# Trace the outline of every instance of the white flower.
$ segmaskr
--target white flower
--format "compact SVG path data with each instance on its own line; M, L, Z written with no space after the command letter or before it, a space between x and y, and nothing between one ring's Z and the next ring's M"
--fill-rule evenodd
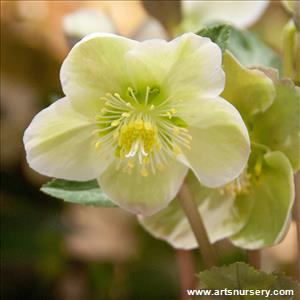
M231 104L219 97L224 87L224 75L221 65L222 54L220 48L209 40L190 33L169 42L162 40L149 40L141 43L112 34L94 34L86 37L73 48L62 65L61 74L61 83L66 96L42 111L35 117L25 132L24 141L28 162L32 168L45 175L72 180L84 181L97 178L103 190L113 202L128 210L142 214L152 214L167 206L177 193L189 168L191 168L197 177L203 184L213 187L222 185L234 179L244 168L250 152L248 132L238 112Z

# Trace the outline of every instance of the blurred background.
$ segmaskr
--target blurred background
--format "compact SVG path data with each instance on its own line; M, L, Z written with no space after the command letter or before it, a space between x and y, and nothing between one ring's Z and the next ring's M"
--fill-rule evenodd
M194 271L193 258L198 271L203 266L196 252L176 251L164 242L154 239L139 226L135 217L117 208L102 208L86 207L64 203L60 200L48 197L39 191L40 186L49 180L30 169L26 163L22 140L23 132L35 114L55 100L62 96L59 75L60 66L71 46L79 37L92 31L104 31L113 32L139 40L156 37L167 38L170 31L170 23L180 20L179 2L172 1L1 1L1 188L1 295L4 300L21 299L31 300L36 299L74 300L81 299L123 299L142 300L153 299L180 299L182 281L188 278L188 274ZM255 32L279 53L281 53L281 41L278 34L289 18L279 1L272 1L259 21L249 29ZM283 269L288 275L293 276L293 267L296 254L296 238L295 227L293 223L286 238L279 246L264 250L264 270ZM226 241L222 241L217 244L224 263L240 260L246 260L246 252L235 249Z

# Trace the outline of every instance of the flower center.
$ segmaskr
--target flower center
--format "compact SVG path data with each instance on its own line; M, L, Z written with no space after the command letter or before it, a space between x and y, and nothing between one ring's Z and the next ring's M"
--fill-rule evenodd
M158 88L153 88L147 87L144 94L141 98L133 88L129 87L128 94L124 98L116 93L112 94L108 93L101 99L105 101L105 106L95 118L99 129L95 131L97 135L97 140L95 147L105 152L113 154L117 161L117 168L131 175L133 168L138 168L141 175L146 176L151 172L153 173L164 168L168 163L178 155L182 153L182 146L190 150L191 138L188 132L187 125L177 114L177 109L182 103L174 104L169 98L161 101L157 98L160 92Z
M141 119L137 119L135 120L123 125L120 129L120 133L118 143L119 141L119 147L123 150L123 154L127 157L133 157L136 153L139 148L144 156L148 156L153 147L153 146L157 145L158 141L157 132L157 128L153 126L150 122L146 122Z

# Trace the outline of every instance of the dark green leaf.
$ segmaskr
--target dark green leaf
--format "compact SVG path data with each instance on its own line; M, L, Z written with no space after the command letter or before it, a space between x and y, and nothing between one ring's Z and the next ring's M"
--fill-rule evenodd
M281 70L281 62L279 56L268 46L262 41L253 33L246 31L240 31L231 26L230 34L227 47L234 55L238 59L240 63L247 67L257 65L261 65L275 68Z
M222 52L226 51L228 41L230 37L231 28L230 26L225 24L226 25L218 25L206 27L199 31L197 34L204 37L208 37L221 48Z
M85 182L69 181L60 179L54 179L41 187L41 191L51 196L57 198L65 200L63 201L79 204L100 206L103 207L115 207L116 205L112 203L100 188L96 180L89 181Z

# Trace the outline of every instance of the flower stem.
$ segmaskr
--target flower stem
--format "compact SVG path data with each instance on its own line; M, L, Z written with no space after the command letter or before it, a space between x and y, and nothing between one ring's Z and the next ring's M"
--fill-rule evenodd
M195 289L196 287L196 275L195 277L196 272L195 261L194 262L193 252L190 250L185 250L177 249L176 252L176 258L177 262L179 279L181 288L181 298L182 300L186 300L190 299L188 295L187 294L187 290L190 289Z
M203 261L206 267L209 268L218 264L217 256L214 247L210 244L207 233L204 226L201 216L192 194L188 185L186 182L184 182L178 194L180 203L188 219L197 241L200 252L202 256Z
M250 250L246 252L248 252L248 254L249 264L255 268L259 270L261 266L261 251L259 250Z

